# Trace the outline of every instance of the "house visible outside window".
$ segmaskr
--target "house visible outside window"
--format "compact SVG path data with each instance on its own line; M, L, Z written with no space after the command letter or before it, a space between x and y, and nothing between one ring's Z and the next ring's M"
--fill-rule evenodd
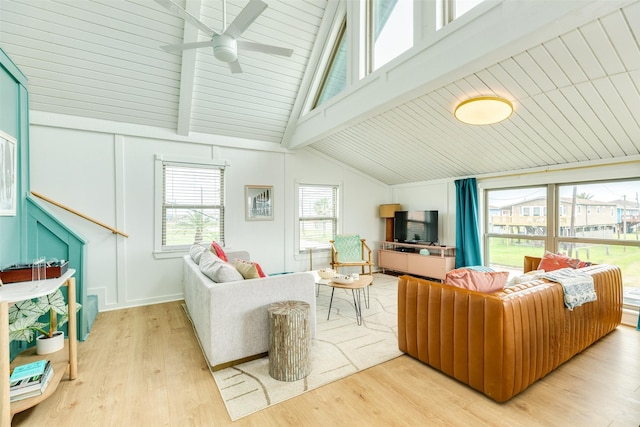
M532 187L485 190L485 205L493 208L485 207L485 264L495 269L505 270L521 275L524 255L542 256L545 250L562 253L570 257L593 263L618 265L621 269L624 289L624 303L631 306L640 306L640 266L637 262L640 252L640 179L631 180L609 181L550 185L547 191L557 194L556 198L549 198L547 205L555 223L555 227L547 228L548 218L542 224L530 223L525 219L502 217L490 214L496 206L517 206L521 199L542 191L546 194L548 187ZM597 206L595 215L589 215L592 206Z
M159 207L156 212L159 217L159 241L156 245L156 251L177 251L187 249L194 243L216 241L224 246L224 165L215 163L209 164L169 161L157 159L156 171L157 177L161 183L157 191L161 191Z
M369 50L371 71L376 70L413 46L413 0L369 0L369 35L370 45Z
M347 81L347 69L346 18L343 22L334 46L329 64L326 69L317 97L312 108L319 106L345 89Z
M529 248L529 254L539 252L543 250L547 232L546 217L538 217L534 220L531 216L531 206L523 205L534 201L538 205L546 205L546 187L529 187L516 190L511 189L489 190L485 191L485 206L498 206L502 212L510 210L518 215L489 216L486 212L485 252L486 265L496 266L496 270L500 269L504 270L522 268L523 259L522 248ZM531 248L540 248L533 252Z
M298 189L298 208L299 234L298 238L299 248L299 252L305 252L311 249L326 249L330 248L330 240L334 239L337 232L338 216L338 186L334 185L325 185L299 184Z

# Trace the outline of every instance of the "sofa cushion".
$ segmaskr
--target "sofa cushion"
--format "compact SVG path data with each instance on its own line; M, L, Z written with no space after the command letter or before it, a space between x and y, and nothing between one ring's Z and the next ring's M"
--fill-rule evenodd
M202 253L206 250L206 248L199 244L196 244L192 245L189 252L192 259L196 264L199 264Z
M211 248L211 249L216 255L218 257L222 260L226 262L228 261L227 257L223 249L216 241L212 241Z
M492 293L503 289L507 281L509 274L508 272L495 272L481 271L465 268L460 268L446 272L445 281L446 284L477 291L485 293Z
M215 282L220 283L237 281L241 281L245 278L235 269L235 267L225 262L219 258L210 251L205 250L201 255L199 267L203 274L204 274Z
M563 254L559 253L555 254L546 250L545 253L540 262L537 269L539 270L543 270L547 272L557 270L563 268L580 268L585 267L591 265L591 263L582 261L576 258L571 258Z
M247 261L237 258L235 259L234 265L236 269L245 279L249 279L266 277L262 269L258 263L254 262Z

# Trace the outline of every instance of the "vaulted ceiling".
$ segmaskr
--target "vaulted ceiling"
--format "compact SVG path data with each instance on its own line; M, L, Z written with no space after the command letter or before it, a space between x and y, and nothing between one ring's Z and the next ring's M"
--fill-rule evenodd
M343 120L327 121L327 127L297 138L298 147L307 146L343 162L389 185L452 177L478 175L579 162L599 162L640 158L640 1L610 1L606 7L588 9L588 18L578 25L554 28L547 38L531 36L513 41L512 47L485 57L492 60L477 61L407 94ZM325 11L331 9L326 0L266 0L269 6L241 37L246 40L292 48L295 54L289 58L247 51L239 56L244 73L233 74L206 49L167 54L158 46L203 40L202 34L152 0L0 0L0 45L28 77L31 110L173 129L178 134L209 134L293 146L287 140L300 121L300 99L315 68L317 52L325 43L321 30ZM514 102L515 112L508 120L491 126L464 126L451 116L457 102L476 95L502 95ZM221 0L188 0L186 8L216 31L222 28ZM231 21L248 2L244 0L227 0L227 21ZM322 117L312 117L318 124L321 128Z

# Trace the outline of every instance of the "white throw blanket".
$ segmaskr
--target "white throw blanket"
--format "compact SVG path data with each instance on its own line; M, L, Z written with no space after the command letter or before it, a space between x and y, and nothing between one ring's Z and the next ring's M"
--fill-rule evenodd
M570 310L584 303L597 300L592 276L581 271L571 268L565 268L545 273L543 277L547 279L561 284L564 291L564 302L566 307Z

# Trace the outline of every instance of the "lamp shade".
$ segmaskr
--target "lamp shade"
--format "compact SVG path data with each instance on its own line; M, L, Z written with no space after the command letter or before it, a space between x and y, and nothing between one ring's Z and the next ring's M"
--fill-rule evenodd
M381 204L379 210L380 208L379 213L380 218L394 218L395 214L395 212L400 210L401 209L400 204Z
M513 107L510 101L502 98L490 96L483 96L466 100L459 104L454 111L454 116L460 121L468 124L479 125L484 125L497 123L509 117L513 111Z

